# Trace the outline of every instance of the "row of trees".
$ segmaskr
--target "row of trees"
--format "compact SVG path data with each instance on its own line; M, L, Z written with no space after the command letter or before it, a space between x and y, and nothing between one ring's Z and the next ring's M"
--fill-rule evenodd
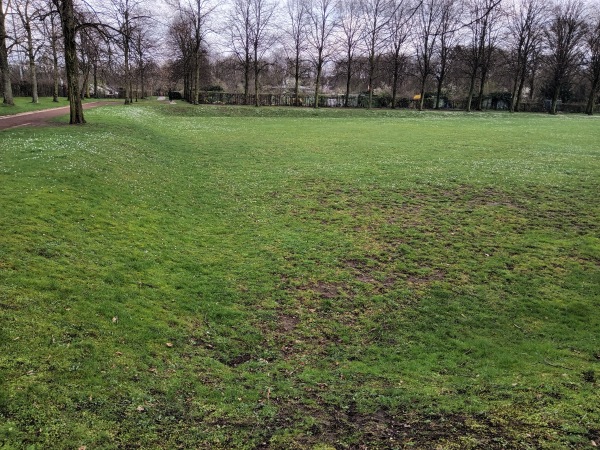
M41 68L53 81L54 100L58 100L60 83L65 81L71 108L71 123L85 123L80 98L98 94L99 82L121 86L126 104L133 102L133 95L146 96L148 78L161 79L162 88L182 88L185 99L198 104L202 90L221 88L240 92L247 103L259 104L259 91L288 90L298 106L310 88L315 107L323 89L343 94L345 107L350 105L351 94L363 93L368 107L373 106L376 92L388 92L390 107L397 107L402 91L423 110L427 96L433 95L432 107L441 107L443 97L464 98L465 110L482 109L486 91L505 91L510 111L519 111L524 98L548 98L551 112L556 114L559 103L573 95L586 96L586 112L593 114L600 87L600 3L596 0L558 0L551 4L543 0L315 0L231 0L219 3L215 0L169 0L163 5L140 0L113 0L94 3L71 0L0 0L0 70L5 104L12 104L11 80L17 61L27 61L18 68L27 73L33 102L38 102L38 73Z
M600 5L576 0L565 0L552 3L542 0L289 0L283 5L271 0L232 0L224 11L208 0L177 5L177 17L169 29L171 48L183 71L185 98L197 103L200 79L199 70L210 70L200 57L212 48L222 49L215 64L220 83L237 90L230 80L241 80L239 88L248 100L253 83L254 100L258 106L260 85L289 86L288 79L292 79L294 97L298 103L302 88L311 82L316 100L325 81L333 89L332 79L345 78L345 104L348 105L351 92L364 91L368 97L367 106L372 107L375 89L388 86L391 96L390 106L395 107L400 87L408 82L416 89L419 109L424 109L427 91L435 91L435 106L440 107L443 94L466 82L464 96L466 110L482 109L485 91L492 81L502 90L508 92L511 111L518 111L526 89L532 97L536 89L551 101L550 112L556 113L559 102L573 92L573 84L587 92L587 112L591 114L598 97ZM283 80L274 80L270 75L284 74Z
M23 73L21 58L25 54L27 61L27 74L33 103L38 102L38 68L51 69L54 101L58 101L61 84L66 91L71 107L71 123L84 123L81 97L98 96L99 80L112 80L124 88L125 104L132 103L134 65L141 84L141 96L145 95L146 74L150 71L156 71L155 62L149 54L160 46L152 35L152 15L143 6L143 2L139 0L115 0L100 3L95 7L88 4L75 4L73 0L0 0L0 64L4 105L14 105L11 80L15 76L10 66L17 67ZM94 92L90 93L91 84Z

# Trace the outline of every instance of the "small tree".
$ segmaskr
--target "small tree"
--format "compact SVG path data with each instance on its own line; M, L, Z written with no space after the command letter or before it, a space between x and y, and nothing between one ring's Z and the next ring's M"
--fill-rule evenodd
M396 107L398 87L402 72L408 56L404 52L405 45L409 38L411 30L411 22L420 5L420 1L414 0L396 0L390 20L388 23L388 32L387 32L389 51L391 57L392 77L392 90L391 109Z
M377 57L385 41L383 34L387 29L387 25L393 16L396 5L393 0L362 0L362 12L365 41L368 55L368 108L372 108L372 101L374 85L374 76L376 67Z
M363 28L360 13L360 0L349 0L338 3L338 11L340 27L340 36L339 34L340 47L344 49L345 54L346 76L346 86L344 102L345 107L349 107L349 99L352 75L353 73L353 64L360 38L363 33Z
M425 97L425 89L428 77L433 73L433 69L432 60L434 51L437 45L437 41L440 35L442 12L441 4L440 0L424 0L417 13L417 22L415 38L415 45L417 56L417 65L420 81L420 95L419 110L423 110Z
M311 57L315 71L315 84L314 105L315 109L319 107L319 96L322 73L325 62L329 59L331 50L330 45L336 29L335 12L335 5L334 0L313 0L309 12L309 17L310 23L308 37L311 49Z
M244 91L244 104L248 104L249 100L249 89L250 77L252 66L252 10L250 0L233 0L232 8L229 13L230 14L228 27L230 35L229 45L233 53L243 68L244 77L243 87Z
M532 67L532 62L538 48L543 35L543 23L545 10L544 3L540 0L519 0L513 4L508 16L508 32L507 41L509 42L511 55L511 69L513 73L512 83L510 112L518 111L528 73Z
M285 47L291 55L293 67L292 71L294 78L294 102L296 106L300 106L299 91L299 86L301 74L302 61L302 57L307 48L306 39L308 12L307 6L305 0L287 0L286 7L288 22L288 26L285 31L285 35L288 39L285 39Z
M555 4L550 22L545 31L546 43L549 53L547 62L549 71L549 85L552 92L550 114L556 114L558 101L561 94L561 87L570 80L574 72L581 63L583 59L582 41L586 33L586 24L584 18L584 3L579 0L564 0L566 1Z
M15 1L15 8L19 17L24 35L24 49L28 60L30 80L32 89L32 103L39 103L38 92L38 83L36 62L36 56L43 44L34 34L36 30L34 28L41 17L39 7L31 0L22 0L20 1Z
M254 82L255 86L255 106L260 106L259 91L259 77L261 72L267 64L264 61L266 53L273 45L275 41L274 35L271 31L271 24L276 5L275 3L271 3L267 0L251 0L251 43L253 54Z
M593 115L595 105L600 89L600 11L596 11L595 15L590 20L588 27L588 31L585 39L587 50L587 73L590 83L590 90L586 110L587 115Z
M457 32L460 26L460 16L454 0L442 0L440 7L441 8L440 17L439 37L437 49L437 61L434 67L434 73L437 83L435 108L439 110L442 91L457 40Z

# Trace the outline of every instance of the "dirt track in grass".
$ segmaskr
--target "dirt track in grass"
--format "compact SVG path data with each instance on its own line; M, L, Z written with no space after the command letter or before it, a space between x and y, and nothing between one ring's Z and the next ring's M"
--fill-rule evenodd
M47 125L50 120L69 113L69 107L64 107L54 108L45 110L37 111L5 116L0 116L0 130L2 130L25 126L38 126ZM85 110L96 107L114 104L118 104L117 102L109 101L100 101L83 104L84 111Z

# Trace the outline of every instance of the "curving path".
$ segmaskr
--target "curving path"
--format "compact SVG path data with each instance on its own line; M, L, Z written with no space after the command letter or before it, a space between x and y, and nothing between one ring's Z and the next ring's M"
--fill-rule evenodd
M24 126L38 126L48 124L49 120L69 113L70 109L68 105L67 107L62 107L43 110L23 113L5 116L0 116L0 130L4 130ZM84 103L83 106L84 110L96 107L114 104L120 104L119 102L109 101L99 101L97 102Z

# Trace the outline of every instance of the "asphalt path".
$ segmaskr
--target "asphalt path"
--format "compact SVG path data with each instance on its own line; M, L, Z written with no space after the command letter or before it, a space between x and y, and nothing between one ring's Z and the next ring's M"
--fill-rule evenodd
M27 126L38 126L47 125L51 119L61 116L66 115L70 113L70 106L62 107L23 113L5 116L0 116L0 130L4 130L12 128ZM120 103L112 101L99 101L97 102L84 103L83 106L84 110L96 107Z

